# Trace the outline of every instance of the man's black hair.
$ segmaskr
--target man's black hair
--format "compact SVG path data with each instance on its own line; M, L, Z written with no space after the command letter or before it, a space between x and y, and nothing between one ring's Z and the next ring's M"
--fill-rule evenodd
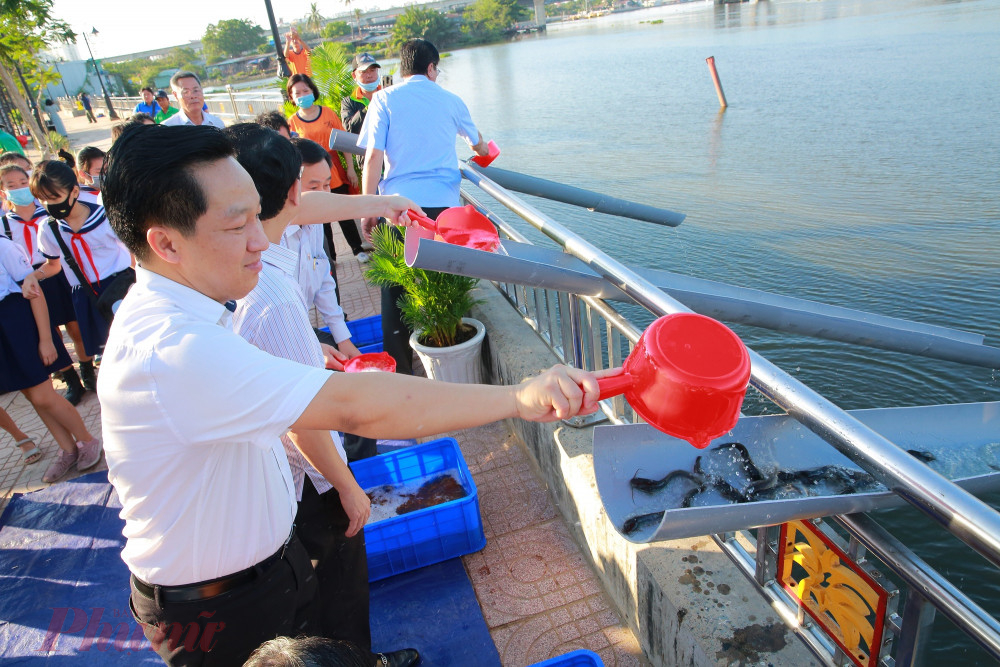
M431 64L437 65L440 61L440 56L438 50L431 42L421 39L412 39L405 41L400 50L400 70L401 76L426 75L428 68Z
M294 639L287 637L278 637L266 642L256 649L243 667L370 667L370 654L354 643L342 640L333 640L321 637L309 637L301 636Z
M152 226L158 225L178 230L185 236L193 236L197 220L208 210L209 197L192 172L194 168L235 156L232 141L217 128L206 126L129 125L108 152L105 164L102 196L111 226L118 237L140 261L150 254L145 232Z
M154 117L147 113L143 112L136 112L131 115L127 120L129 122L144 123L148 124L155 123Z
M298 152L288 139L283 137L275 131L254 123L237 123L222 130L234 144L236 151L236 158L253 180L261 199L261 210L259 217L263 221L273 218L284 208L289 190L300 176L302 162Z
M253 121L260 125L278 131L283 128L291 135L291 129L285 117L280 111L273 110L259 113Z
M51 201L61 196L66 196L72 189L78 185L76 175L72 168L61 160L46 160L37 164L34 169L29 184L31 192L37 199Z
M152 88L147 86L148 87L145 87L141 88L140 93L143 92L147 91L151 93L149 94L154 94L154 92Z
M332 167L332 160L329 152L316 142L302 137L292 138L292 142L298 151L301 157L303 166L307 166L326 161L327 167Z

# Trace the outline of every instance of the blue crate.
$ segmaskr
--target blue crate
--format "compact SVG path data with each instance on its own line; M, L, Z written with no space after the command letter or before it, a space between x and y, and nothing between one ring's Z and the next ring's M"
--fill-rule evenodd
M603 661L599 655L589 650L578 650L559 656L534 664L528 667L604 667Z
M365 527L369 576L371 582L483 549L486 544L481 517L477 489L454 438L444 438L358 461L349 464L359 485L365 489L387 484L396 486L437 473L455 469L459 470L459 480L467 493L466 497L369 524Z
M382 341L381 316L377 315L357 320L348 321L347 325L351 333L352 341L356 347L360 348Z
M383 351L383 344L381 341L370 345L361 346L358 348L361 353L377 353Z

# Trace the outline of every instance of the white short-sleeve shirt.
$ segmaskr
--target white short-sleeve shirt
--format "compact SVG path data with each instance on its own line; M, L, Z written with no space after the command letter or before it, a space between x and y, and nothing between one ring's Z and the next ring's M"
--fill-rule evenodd
M248 568L276 552L290 532L296 508L291 472L279 438L296 421L330 376L330 372L272 356L253 346L231 331L227 307L192 289L138 267L137 280L115 316L105 350L97 388L102 407L102 429L110 479L121 501L127 542L121 556L133 574L151 584L184 585L217 578Z
M33 266L45 262L45 257L41 253L38 246L38 233L42 224L49 218L47 211L36 202L34 204L34 211L29 219L25 220L14 210L8 211L6 215L11 232L12 240L24 249Z
M178 112L162 122L161 125L169 126L194 125L193 121L187 116L183 110L179 110ZM223 129L227 126L220 118L203 110L203 120L202 125L212 126Z
M66 245L71 251L81 270L92 283L112 275L129 267L131 263L130 253L111 228L104 208L98 205L80 201L91 210L81 229L77 233L64 221L57 221L57 226ZM70 285L75 286L80 283L74 271L69 269L59 245L48 224L46 223L39 226L38 244L41 254L46 258L61 259L65 267L65 272Z
M12 293L20 293L22 288L17 284L30 274L33 269L21 247L0 233L0 301Z
M371 100L359 135L358 146L385 151L385 176L378 188L379 194L396 194L406 196L422 207L447 207L459 205L460 174L455 143L456 134L472 146L477 142L479 134L466 105L460 98L422 75L413 75L396 85L376 92Z

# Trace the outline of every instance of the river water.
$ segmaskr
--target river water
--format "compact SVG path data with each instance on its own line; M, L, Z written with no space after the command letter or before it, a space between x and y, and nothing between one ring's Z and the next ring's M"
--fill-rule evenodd
M628 265L666 270L985 334L987 344L1000 346L1000 144L1000 4L994 0L774 0L721 6L698 2L608 16L597 20L550 25L548 33L511 43L457 51L443 59L441 84L463 96L484 136L495 139L503 151L498 166L684 212L689 217L676 230L539 201L532 202ZM739 326L746 343L842 407L849 409L1000 400L1000 372ZM880 513L887 526L996 615L1000 615L1000 572L911 509ZM977 664L988 660L944 620L937 621L931 664L960 658ZM721 113L704 58L714 56L730 107ZM754 399L745 407L750 414L774 411L774 406ZM1000 507L1000 493L985 499ZM547 242L529 229L532 240Z

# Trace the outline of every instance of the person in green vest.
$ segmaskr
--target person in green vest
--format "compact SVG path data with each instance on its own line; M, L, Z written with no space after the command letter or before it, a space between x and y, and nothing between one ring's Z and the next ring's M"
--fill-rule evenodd
M155 115L154 119L156 124L160 124L165 120L178 113L179 109L170 106L168 93L164 90L159 90L155 96L155 100L159 107L159 111Z
M21 155L24 155L24 150L17 138L8 132L6 126L0 123L0 153L15 152Z
M364 121L368 106L375 92L380 89L380 66L372 54L365 52L355 55L352 65L352 76L356 85L351 94L342 98L341 107L341 119L345 130L355 134L359 134ZM363 166L363 156L355 156L359 168Z

